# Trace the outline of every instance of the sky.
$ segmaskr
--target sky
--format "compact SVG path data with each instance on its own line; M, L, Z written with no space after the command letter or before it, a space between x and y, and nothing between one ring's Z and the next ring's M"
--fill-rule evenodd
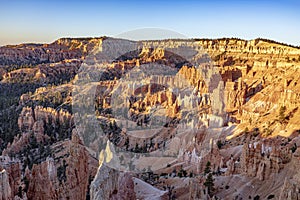
M112 1L88 0L85 1L71 0L60 1L56 0L48 1L26 0L0 0L0 45L24 43L50 43L61 37L84 37L117 36L121 33L144 28L156 28L162 30L167 29L166 35L176 33L183 35L189 38L207 38L236 37L249 40L260 37L274 40L294 45L300 46L300 1L296 0L254 0L250 1L244 0L239 1L235 0L219 0L215 1L201 0L187 0L183 1L167 0L140 1L134 0L122 1L110 0Z

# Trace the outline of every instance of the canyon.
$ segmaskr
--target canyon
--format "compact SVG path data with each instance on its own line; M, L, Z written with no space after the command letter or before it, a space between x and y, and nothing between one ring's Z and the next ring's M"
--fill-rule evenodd
M300 199L300 176L297 169L300 163L300 109L300 48L260 38L248 41L236 38L213 39L133 41L104 37L94 38L62 38L50 44L23 44L0 47L0 85L1 89L0 120L1 146L0 167L0 199L133 199Z

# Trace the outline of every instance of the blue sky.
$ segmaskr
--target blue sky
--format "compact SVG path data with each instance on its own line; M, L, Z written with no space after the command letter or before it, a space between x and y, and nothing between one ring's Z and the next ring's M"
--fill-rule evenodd
M105 35L110 36L114 36L126 31L148 27L167 29L178 32L191 38L207 38L230 37L237 37L245 39L253 39L259 37L271 39L295 45L300 45L300 2L296 0L275 1L267 0L239 1L235 0L221 1L196 0L176 1L167 0L141 1L93 1L89 0L85 1L70 0L62 1L55 0L49 1L36 1L30 0L26 1L16 0L0 0L0 45L30 42L49 43L61 37L77 37L100 36Z

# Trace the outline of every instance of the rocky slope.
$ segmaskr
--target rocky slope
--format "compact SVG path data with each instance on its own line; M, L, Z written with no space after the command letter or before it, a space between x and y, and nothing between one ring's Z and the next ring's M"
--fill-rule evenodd
M101 38L81 39L63 38L49 44L29 44L11 45L5 46L0 48L0 61L1 65L6 66L24 66L28 65L30 66L45 63L54 63L70 59L80 59L84 56L103 40Z
M1 88L0 121L1 147L2 155L0 159L0 199L152 199L222 199L299 199L300 180L297 168L299 164L300 126L299 120L300 114L299 106L300 52L299 48L262 39L248 41L234 38L214 39L147 41L134 42L103 37L99 38L73 39L67 38L57 40L50 44L28 44L0 47L0 84ZM91 112L81 115L77 113L81 119L88 119L79 126L72 103L81 100L77 106ZM138 156L118 155L118 151L104 146L108 140L116 149L138 154ZM99 137L94 133L92 125L99 123L106 138ZM92 70L87 72L80 66L87 66ZM94 69L100 70L102 74L94 73ZM105 62L105 68L97 64ZM84 94L96 94L90 98Z

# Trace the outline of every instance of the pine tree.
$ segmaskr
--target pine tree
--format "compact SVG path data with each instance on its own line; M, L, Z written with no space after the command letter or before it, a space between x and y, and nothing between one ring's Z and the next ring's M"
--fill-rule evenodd
M204 170L204 175L209 174L211 171L211 167L210 169L211 164L209 160L206 164L206 166Z
M205 183L204 181L204 186L206 186L208 190L208 194L211 195L214 190L214 180L212 174L213 173L209 173L207 177Z

